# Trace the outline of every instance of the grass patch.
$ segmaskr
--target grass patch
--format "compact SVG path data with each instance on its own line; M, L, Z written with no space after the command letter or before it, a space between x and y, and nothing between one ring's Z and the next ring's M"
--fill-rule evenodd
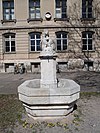
M18 99L18 97L19 96L11 94L13 95L0 95L0 128L2 129L6 129L12 126L13 127L16 122L17 122L21 123L23 127L28 127L35 130L32 131L35 132L36 132L36 129L39 128L42 130L41 124L43 125L43 128L47 127L52 128L56 126L57 127L61 127L67 130L69 130L69 128L67 124L68 123L64 124L63 124L59 122L55 123L49 123L45 122L41 123L42 124L38 123L32 124L31 123L27 123L27 121L23 122L22 119L22 112L23 114L25 110L24 109L22 104ZM80 95L81 98L90 98L91 96L100 97L100 92L81 92ZM73 122L75 125L79 125L82 120L80 116L82 115L82 114L81 110L77 110L77 112L78 113L74 114L74 118ZM9 130L9 133L12 133L13 130Z
M100 92L81 92L80 94L80 98L90 98L92 96L100 97Z
M24 109L21 102L18 100L18 96L16 95L11 94L13 95L0 95L0 127L2 128L6 128L10 126L12 126L16 123L15 122L20 120L22 116L22 112L24 112Z

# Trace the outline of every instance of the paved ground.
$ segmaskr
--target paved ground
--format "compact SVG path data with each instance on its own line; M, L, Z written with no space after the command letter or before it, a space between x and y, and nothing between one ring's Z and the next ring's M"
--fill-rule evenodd
M17 94L17 87L22 83L27 80L35 78L40 78L40 74L34 74L30 73L24 74L20 74L6 73L1 73L0 76L0 94Z
M78 83L81 87L81 92L100 92L100 72L90 72L78 71L76 72L71 72L61 73L57 74L57 78L59 79L60 78L67 78L72 79ZM9 73L0 73L0 94L16 94L17 92L17 87L26 80L38 78L40 78L40 74L27 73L25 74L15 74L15 75L12 73L13 74Z

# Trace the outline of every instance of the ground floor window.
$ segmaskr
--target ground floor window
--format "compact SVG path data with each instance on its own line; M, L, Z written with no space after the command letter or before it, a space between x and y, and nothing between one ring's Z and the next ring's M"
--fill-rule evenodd
M93 51L94 50L93 39L93 32L87 31L85 32L83 32L82 35L82 46L83 44L82 49L84 51Z
M58 62L57 65L56 69L57 67L57 73L59 73L61 71L66 71L68 67L68 62Z
M34 51L32 52L36 51L40 51L41 49L40 45L41 37L41 33L37 32L34 33L34 32L30 33L29 32L30 42L30 52Z
M5 46L4 51L8 53L15 52L15 34L13 33L7 33L3 35L4 41Z
M5 72L14 72L14 63L5 63Z
M67 32L62 31L64 32L61 31L60 32L56 32L56 36L57 44L57 51L62 51L67 49L68 41Z
M93 69L93 61L84 61L84 68L87 70Z
M34 72L40 72L40 62L32 62L31 65L31 71Z

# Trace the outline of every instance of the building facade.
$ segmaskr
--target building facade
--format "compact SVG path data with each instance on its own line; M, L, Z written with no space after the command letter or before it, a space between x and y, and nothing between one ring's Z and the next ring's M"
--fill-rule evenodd
M57 55L58 55L57 60L60 71L65 71L75 69L92 70L96 71L100 71L100 4L99 0L0 0L0 21L1 19L0 26L0 72L14 72L14 66L19 64L24 65L25 69L30 72L35 72L40 70L40 61L39 56L41 49L41 40L43 37L45 29L49 31L50 38L54 39Z

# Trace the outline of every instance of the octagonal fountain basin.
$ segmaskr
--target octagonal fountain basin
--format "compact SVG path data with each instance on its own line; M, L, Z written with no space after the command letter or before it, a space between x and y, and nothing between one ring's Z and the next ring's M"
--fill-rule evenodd
M72 80L68 79L59 79L57 86L58 87L52 88L41 88L40 81L42 80L38 79L34 79L32 80L28 80L26 81L18 87L19 98L23 103L24 107L25 105L26 112L27 112L29 116L33 117L35 119L43 117L45 118L48 117L59 117L68 115L69 113L73 111L74 106L77 100L78 98L79 100L80 87L77 83Z

